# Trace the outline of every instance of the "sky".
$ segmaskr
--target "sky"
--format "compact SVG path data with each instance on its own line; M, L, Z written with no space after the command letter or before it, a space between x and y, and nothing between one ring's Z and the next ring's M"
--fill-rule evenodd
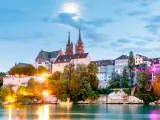
M118 57L123 54L128 54L132 50L136 54L141 54L148 57L160 57L159 51L160 49L160 7L160 0L0 0L0 71L5 72L9 70L14 64L20 62L29 63L33 63L40 50L49 51L54 51L62 49L64 53L68 37L69 30L71 34L71 41L76 44L78 37L78 30L80 27L83 43L84 41L85 52L89 52L93 60L114 59Z

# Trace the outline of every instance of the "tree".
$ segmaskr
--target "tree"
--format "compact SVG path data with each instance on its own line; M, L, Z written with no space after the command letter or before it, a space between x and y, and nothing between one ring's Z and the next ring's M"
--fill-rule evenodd
M123 69L122 78L122 88L128 88L129 86L129 78L127 70L127 68L125 68Z
M60 80L60 78L62 74L61 72L57 71L56 70L53 74L48 77L48 79L53 80Z
M139 72L137 76L137 87L138 91L144 92L145 90L148 79L148 77L146 76L148 76L146 72Z
M11 88L7 86L4 86L0 88L0 99L3 101L10 101L12 97L13 93L13 92Z
M86 100L92 91L92 89L90 83L88 82L88 78L87 77L83 77L80 81L79 85L80 89L79 94L79 100L84 100L82 101Z
M129 52L128 66L129 72L130 82L131 88L133 86L134 80L133 81L134 77L135 73L134 75L135 62L134 56L132 51Z
M77 102L79 100L78 96L79 98L80 90L80 78L79 77L75 72L72 76L72 78L69 84L69 90L71 101L73 101Z
M97 76L98 70L97 66L93 63L92 62L87 65L87 69L88 79L92 89L96 90L98 87L98 80Z
M24 86L19 86L16 92L17 95L20 96L18 95L23 95L24 96L28 94L27 92L27 88Z
M27 88L28 95L35 96L40 95L42 93L41 84L37 81L33 79L31 79L28 81Z
M154 82L153 83L153 91L154 95L159 96L160 96L160 74L157 74L157 75Z
M2 72L0 72L0 88L3 84L3 77L7 76L6 75L6 73Z
M120 81L121 77L118 73L114 72L111 74L111 76L109 82L109 88L113 88L111 89L115 88L119 88L120 86Z
M64 75L66 80L71 80L72 74L74 72L75 72L74 66L76 66L72 63L70 63L70 64L64 67Z
M37 71L39 75L40 73L40 75L44 73L47 73L48 72L46 68L43 66L38 66Z
M36 71L35 67L31 65L26 65L28 66L15 66L10 69L9 72L10 75L20 75L18 76L25 75L32 76L36 74Z
M25 72L23 74L25 75L32 76L36 74L36 70L34 66L32 65L26 65L28 66L24 66L22 71Z
M24 67L22 66L16 66L12 67L9 71L9 74L12 75L20 75L18 76L23 75L24 75Z

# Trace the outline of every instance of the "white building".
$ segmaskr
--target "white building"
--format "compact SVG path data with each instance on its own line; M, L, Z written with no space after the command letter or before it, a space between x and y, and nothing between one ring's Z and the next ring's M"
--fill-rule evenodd
M128 65L128 58L130 58L126 55L122 55L116 59L115 60L115 72L119 73L117 74L122 74L124 67L127 67Z
M63 55L62 51L61 50L57 51L50 52L44 51L41 50L35 60L35 67L38 68L38 66L42 66L46 67L46 68L50 74L51 73L53 72L51 71L52 69L52 63L54 63L58 56Z
M145 64L149 65L150 63L150 59L142 55L138 54L136 54L135 59L135 65Z
M40 76L26 76L18 77L14 76L10 76L8 77L4 77L3 80L3 86L13 85L13 89L16 90L17 90L18 87L22 85L26 86L29 80L32 79L37 80L39 82L44 82L45 78Z
M115 66L114 67L115 61L113 60L100 60L98 61L93 61L91 62L95 63L98 68L98 76L97 74L99 81L99 88L106 88L108 86L108 82L110 79L111 74L114 72Z
M87 65L91 62L91 58L89 54L90 53L84 53L82 54L78 54L68 55L64 55L58 56L58 57L54 63L52 65L52 72L58 71L63 72L65 66L71 64L69 63L73 63L76 67L77 64L82 64Z

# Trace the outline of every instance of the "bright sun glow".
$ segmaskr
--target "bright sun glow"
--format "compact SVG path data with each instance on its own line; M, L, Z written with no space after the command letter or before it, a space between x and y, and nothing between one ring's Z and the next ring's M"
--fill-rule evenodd
M49 94L49 92L45 90L42 92L43 97L44 96L48 96Z
M78 4L74 3L66 3L62 5L62 12L69 13L79 13L79 8Z
M76 13L76 16L73 17L74 20L75 18L75 20L79 18L80 14L80 6L76 3L66 3L62 5L61 13L62 12L67 13Z

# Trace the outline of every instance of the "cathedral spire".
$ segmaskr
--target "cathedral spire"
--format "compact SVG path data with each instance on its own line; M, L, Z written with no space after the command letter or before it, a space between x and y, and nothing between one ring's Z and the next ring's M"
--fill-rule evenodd
M81 38L81 32L79 27L79 36L78 41L82 41Z
M77 54L83 54L84 53L84 49L83 44L81 37L81 32L79 27L79 36L78 41L75 47L76 53Z
M70 32L68 32L68 44L70 44Z
M65 54L68 55L72 55L73 53L73 43L71 43L70 38L70 32L68 32L68 42L66 46L66 50Z

